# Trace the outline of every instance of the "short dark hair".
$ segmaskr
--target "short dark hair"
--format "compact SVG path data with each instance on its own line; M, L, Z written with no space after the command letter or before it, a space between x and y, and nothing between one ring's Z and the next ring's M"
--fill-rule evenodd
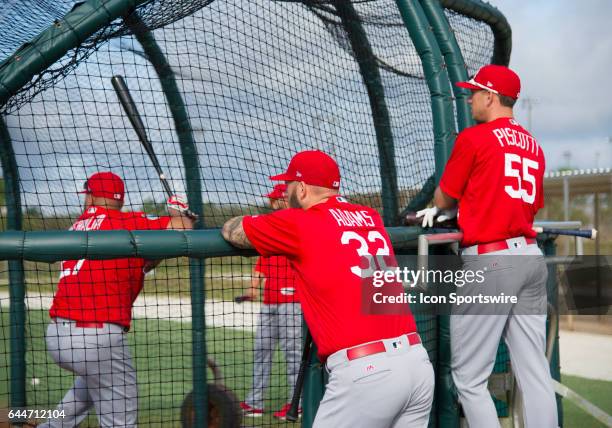
M499 95L500 102L502 106L513 108L517 101L517 99L504 95L499 94L498 97Z

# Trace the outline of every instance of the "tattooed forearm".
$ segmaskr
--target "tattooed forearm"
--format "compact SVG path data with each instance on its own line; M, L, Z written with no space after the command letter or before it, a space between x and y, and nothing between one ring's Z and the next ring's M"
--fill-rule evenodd
M242 221L243 217L241 216L239 217L235 217L227 221L224 225L222 229L222 234L224 238L233 245L240 248L247 249L253 248L253 247L245 233L243 227Z

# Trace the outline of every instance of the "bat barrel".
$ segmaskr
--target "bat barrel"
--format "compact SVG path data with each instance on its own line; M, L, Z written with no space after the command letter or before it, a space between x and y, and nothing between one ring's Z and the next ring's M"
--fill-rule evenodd
M150 159L168 196L169 197L174 194L165 176L155 153L152 145L148 138L144 124L129 90L122 76L117 75L111 78L111 82L121 104L141 143Z
M596 239L597 233L597 229L561 229L553 228L533 227L534 231L538 233L543 233L559 235L580 237L590 239Z

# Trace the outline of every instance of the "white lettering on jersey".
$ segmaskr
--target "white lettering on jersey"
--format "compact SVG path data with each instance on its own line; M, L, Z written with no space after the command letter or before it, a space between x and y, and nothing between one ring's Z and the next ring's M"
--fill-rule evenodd
M80 231L99 230L106 217L105 213L100 215L77 221L73 225L69 230L76 231ZM66 261L62 261L60 267L60 274L59 279L61 279L68 276L77 275L86 260L87 259L79 259L72 268L66 267ZM88 213L92 213L92 208L95 213L95 208L91 207L88 211Z
M501 140L505 137L504 136L503 132L499 129L495 129L491 132L497 137L499 144L502 146L500 147L504 147L503 141Z
M514 146L521 149L536 155L536 157L539 153L539 146L533 137L527 134L511 128L497 128L492 130L492 132L497 139L501 147L510 146Z
M99 230L106 216L105 214L100 214L100 215L86 219L80 220L74 223L74 225L68 230L79 231Z
M329 211L336 221L339 226L352 227L374 227L375 225L372 217L368 214L366 210L356 211L343 210L332 208L330 208Z

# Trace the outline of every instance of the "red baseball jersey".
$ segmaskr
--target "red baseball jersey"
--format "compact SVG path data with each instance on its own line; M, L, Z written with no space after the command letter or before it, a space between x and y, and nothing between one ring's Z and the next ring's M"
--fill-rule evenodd
M143 285L145 260L141 258L123 258L108 260L69 260L61 262L61 272L57 290L50 311L50 317L60 317L77 321L92 322L106 322L118 324L126 327L130 327L132 306ZM77 231L100 230L154 230L165 229L169 223L170 217L149 218L142 212L123 212L96 206L92 206L83 213L70 229Z
M273 256L269 257L258 257L254 270L260 272L264 277L264 304L269 304L292 303L298 302L296 290L296 275L287 258L283 256Z
M246 235L258 252L265 256L286 254L297 274L298 292L303 312L322 361L336 351L367 342L394 337L416 331L416 326L407 304L402 305L403 313L375 315L363 310L363 293L372 290L372 278L375 270L383 270L389 266L397 266L391 243L378 213L371 208L349 203L343 197L335 196L306 210L298 209L288 209L261 216L244 217L243 224ZM395 284L401 293L401 284Z
M466 246L503 240L520 236L536 237L532 227L535 215L544 204L543 191L543 176L545 169L545 161L544 154L534 138L512 118L500 118L491 122L477 125L464 130L458 136L440 182L440 189L448 195L459 200L458 223L464 235L462 245Z

